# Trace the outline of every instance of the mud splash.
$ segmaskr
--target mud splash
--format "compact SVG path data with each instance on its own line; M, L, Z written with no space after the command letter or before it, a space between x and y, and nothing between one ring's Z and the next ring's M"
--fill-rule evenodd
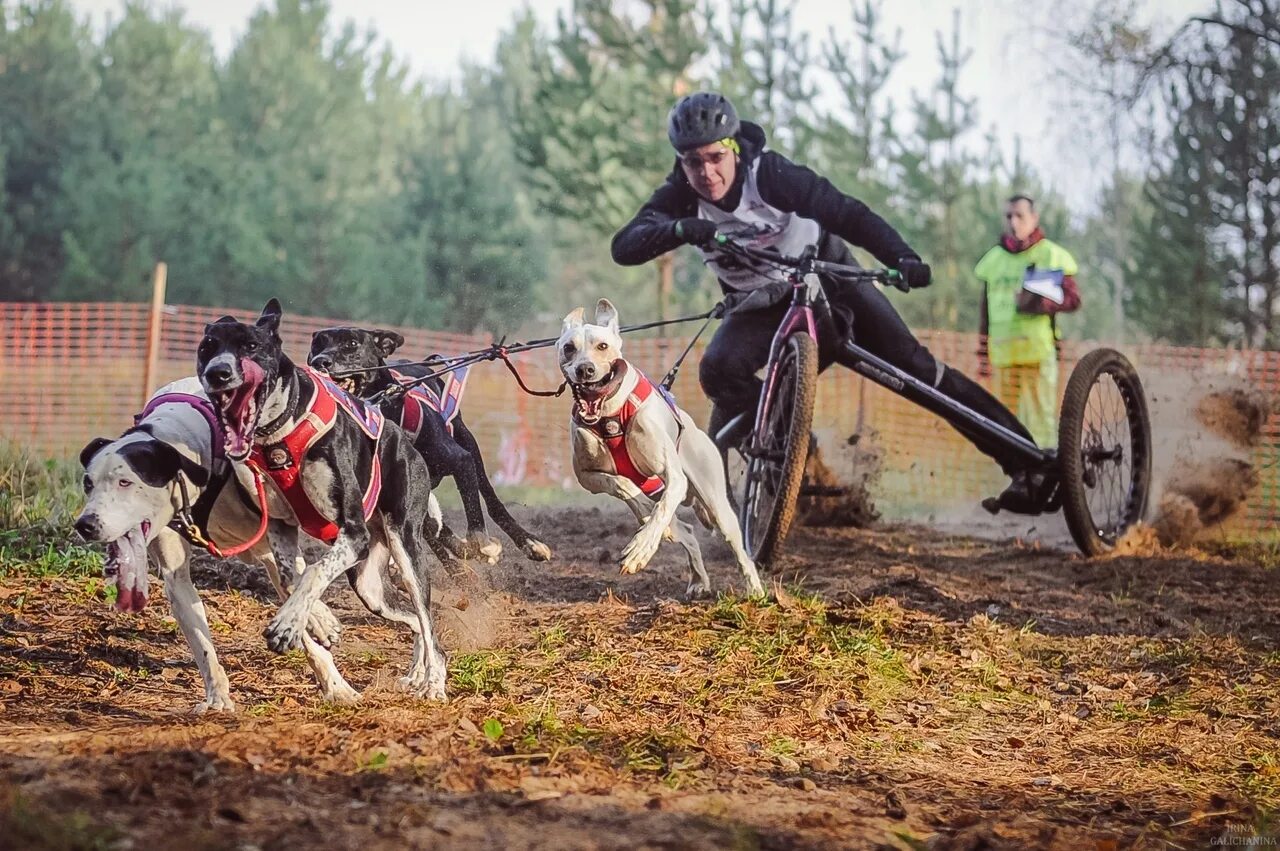
M442 645L453 651L473 652L495 646L501 635L501 623L509 602L506 596L494 588L487 566L468 563L458 574L448 575L441 568L432 573L432 609L434 625ZM516 550L503 553L506 560L521 559L522 555Z
M1162 493L1152 525L1161 543L1170 546L1189 543L1205 529L1220 524L1230 518L1241 508L1251 491L1258 483L1258 475L1249 462L1238 458L1223 457L1185 462L1172 472Z
M880 518L872 493L881 474L883 454L874 447L872 435L852 435L848 441L851 451L840 454L844 457L851 457L851 469L846 477L840 476L827 465L820 450L816 445L812 447L806 466L805 485L820 488L840 489L844 492L837 495L801 496L798 507L802 524L814 527L869 527Z
M1263 428L1268 418L1275 408L1275 402L1258 389L1244 387L1233 387L1222 390L1211 392L1200 399L1195 408L1195 417L1205 428L1241 449L1251 449L1257 447L1261 442Z
M1249 455L1262 443L1265 426L1275 407L1275 400L1235 376L1181 376L1169 386L1151 394L1157 436L1156 503L1148 524L1139 524L1117 544L1117 555L1148 555L1162 548L1186 546L1208 529L1226 522L1240 510L1260 480ZM1203 392L1185 399L1187 386L1203 388Z

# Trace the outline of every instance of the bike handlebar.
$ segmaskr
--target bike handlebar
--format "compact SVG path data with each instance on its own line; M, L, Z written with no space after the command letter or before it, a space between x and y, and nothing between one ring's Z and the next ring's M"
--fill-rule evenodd
M813 272L852 281L872 281L890 285L904 292L910 289L900 271L893 269L865 269L816 259L816 246L809 246L801 257L794 257L750 247L734 241L725 235L717 234L713 240L716 245L730 252L805 272Z

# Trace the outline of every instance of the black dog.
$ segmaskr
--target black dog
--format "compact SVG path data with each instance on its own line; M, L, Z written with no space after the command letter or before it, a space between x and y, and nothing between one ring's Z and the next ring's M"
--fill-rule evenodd
M269 647L278 653L303 645L328 699L349 700L357 696L333 666L332 657L306 634L307 613L332 581L345 571L357 595L372 613L409 625L415 634L412 667L401 683L413 692L431 698L444 699L446 664L437 644L429 613L429 582L425 563L429 533L430 473L400 428L314 372L295 366L284 353L278 331L282 313L279 301L271 299L254 326L225 317L207 326L197 354L197 373L226 431L226 453L241 479L264 476L276 485L268 488L271 545L279 564L294 565L300 528L331 546L324 556L306 571L264 633ZM406 601L398 598L392 576L397 576ZM387 569L392 558L398 570Z
M462 555L495 559L502 548L488 537L481 508L481 495L492 519L531 560L550 560L551 550L520 525L499 498L487 474L477 441L458 414L447 423L438 409L425 398L396 394L383 398L381 409L388 419L409 428L416 449L422 454L432 475L433 488L443 476L453 476L463 501L468 525L468 540ZM387 366L387 359L403 344L404 338L396 332L337 326L314 333L308 363L317 370L344 376L337 382L354 395L367 398L395 385L390 370L373 368ZM402 374L417 378L431 373L431 367L391 364ZM438 397L444 393L444 380L435 378L425 383ZM349 371L372 370L343 375Z

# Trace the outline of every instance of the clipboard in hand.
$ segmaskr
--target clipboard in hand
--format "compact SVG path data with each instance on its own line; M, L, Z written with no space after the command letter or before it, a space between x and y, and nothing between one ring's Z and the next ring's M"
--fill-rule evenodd
M1063 284L1064 274L1062 270L1044 270L1028 269L1024 275L1022 287L1023 290L1048 299L1056 304L1061 305L1065 300L1065 296Z

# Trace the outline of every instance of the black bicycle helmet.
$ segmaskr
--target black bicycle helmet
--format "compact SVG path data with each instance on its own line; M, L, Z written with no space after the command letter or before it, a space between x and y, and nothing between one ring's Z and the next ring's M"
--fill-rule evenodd
M671 110L668 119L668 134L671 143L676 150L682 152L734 136L740 128L740 122L733 104L722 95L711 92L698 92L681 98Z

